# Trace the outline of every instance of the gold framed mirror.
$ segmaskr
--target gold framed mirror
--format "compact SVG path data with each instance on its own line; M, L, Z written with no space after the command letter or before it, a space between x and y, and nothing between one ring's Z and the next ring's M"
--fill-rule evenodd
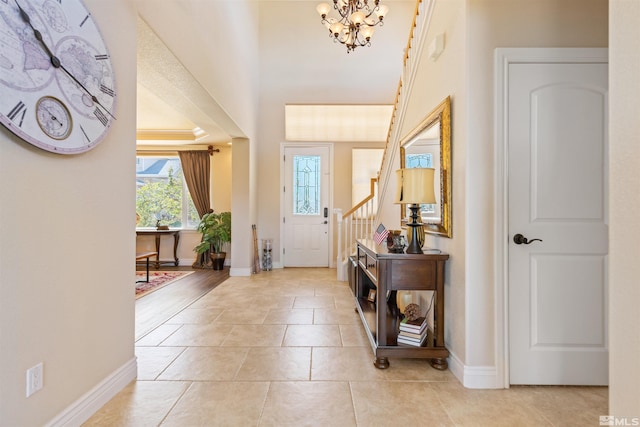
M451 112L450 97L447 97L413 130L400 141L400 158L401 168L426 167L435 168L434 181L437 203L420 205L420 215L425 233L452 237L451 208ZM408 205L401 204L401 222L403 229L406 225L410 214ZM440 196L438 200L438 187Z

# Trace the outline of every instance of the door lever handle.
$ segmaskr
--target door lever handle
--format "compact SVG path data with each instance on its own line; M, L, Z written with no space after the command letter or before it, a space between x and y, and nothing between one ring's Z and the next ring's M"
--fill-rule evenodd
M539 241L542 242L542 239L537 239L537 238L529 240L524 236L519 233L514 235L513 239L514 243L519 245L522 244L528 245L535 241Z

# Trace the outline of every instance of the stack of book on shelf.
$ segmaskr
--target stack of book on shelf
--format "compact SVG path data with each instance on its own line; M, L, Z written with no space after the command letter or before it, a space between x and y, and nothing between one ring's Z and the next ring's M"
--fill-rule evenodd
M401 321L399 329L400 329L397 339L398 344L404 344L419 347L423 345L426 339L428 331L426 317L421 317L415 320L408 321L406 317Z

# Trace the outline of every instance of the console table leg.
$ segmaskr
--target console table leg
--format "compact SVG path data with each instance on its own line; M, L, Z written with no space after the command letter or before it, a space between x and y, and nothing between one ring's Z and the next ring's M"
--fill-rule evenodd
M160 261L159 257L160 249L160 234L156 234L155 237L156 253L157 251L156 257L155 266L154 264L156 270L158 270L160 266Z
M448 363L446 359L444 358L435 358L430 360L430 363L432 367L438 370L446 370L448 367Z
M376 357L376 358L373 363L376 368L381 369L387 369L390 365L387 357Z
M177 233L175 234L174 235L174 262L176 267L179 266L179 260L177 256L177 249L180 235Z

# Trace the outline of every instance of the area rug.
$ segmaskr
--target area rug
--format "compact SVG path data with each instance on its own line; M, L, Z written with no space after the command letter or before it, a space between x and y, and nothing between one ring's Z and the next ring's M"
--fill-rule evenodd
M175 281L193 273L193 271L149 271L149 282L137 282L135 291L136 295L136 299L162 288L174 282ZM146 279L146 271L136 271L136 281Z

